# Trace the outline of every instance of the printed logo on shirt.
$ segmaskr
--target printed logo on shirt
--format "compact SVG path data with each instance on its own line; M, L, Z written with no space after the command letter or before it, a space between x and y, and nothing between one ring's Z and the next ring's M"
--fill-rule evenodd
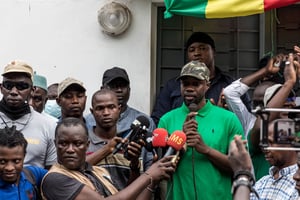
M32 138L26 138L27 142L30 144L40 144L40 140Z

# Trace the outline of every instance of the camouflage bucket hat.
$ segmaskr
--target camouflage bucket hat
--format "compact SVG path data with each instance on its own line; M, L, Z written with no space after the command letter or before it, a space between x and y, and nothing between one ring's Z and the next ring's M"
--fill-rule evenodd
M209 82L210 72L208 68L206 67L205 63L197 61L192 61L188 63L182 68L182 70L180 76L176 79L182 79L180 78L188 76L193 77L200 80L205 80Z

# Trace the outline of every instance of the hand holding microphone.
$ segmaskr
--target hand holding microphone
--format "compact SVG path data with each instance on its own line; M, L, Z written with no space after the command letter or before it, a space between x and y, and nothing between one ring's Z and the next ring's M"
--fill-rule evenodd
M187 116L183 126L183 130L186 135L187 139L186 140L187 146L195 148L196 151L200 153L207 153L210 149L210 147L205 144L202 138L200 133L198 133L198 124L196 120L195 121L195 117L197 114L198 108L197 104L193 103L192 103L188 106L190 111L190 112ZM193 118L191 117L192 115L193 117Z
M153 153L153 160L161 159L163 155L163 152L166 146L167 146L168 134L168 133L165 129L161 128L157 128L153 131L152 135L152 139Z
M188 107L190 111L190 112L187 116L183 125L183 132L186 133L186 132L191 130L196 131L197 131L198 127L198 124L196 120L195 119L195 118L198 113L197 110L198 112L198 105L194 103L191 103Z
M180 155L180 152L183 148L186 142L186 136L184 132L177 130L179 131L174 131L170 137L169 138L167 142L167 144L169 147L167 150L167 151L164 156L165 157L172 155L174 155L172 162L175 163Z
M121 143L117 144L113 152L113 154L115 154L123 148L128 145L129 142L133 141L138 142L138 136L141 134L145 133L147 128L148 128L150 123L148 119L144 116L140 115L142 116L139 116L132 122L131 127L131 131L123 138L128 140L128 142L126 143Z

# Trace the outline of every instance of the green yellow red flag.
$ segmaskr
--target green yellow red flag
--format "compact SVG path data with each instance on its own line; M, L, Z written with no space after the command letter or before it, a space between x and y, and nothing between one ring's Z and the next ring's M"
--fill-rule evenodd
M265 11L276 8L278 8L290 5L300 1L300 0L164 0L166 8L164 15L165 18L169 18L174 15L181 15L197 17L204 18L225 18L230 17L245 16L262 13Z

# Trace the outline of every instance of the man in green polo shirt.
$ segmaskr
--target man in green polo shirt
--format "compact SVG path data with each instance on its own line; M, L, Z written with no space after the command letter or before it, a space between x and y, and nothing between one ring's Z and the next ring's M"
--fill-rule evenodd
M205 94L210 85L209 78L210 77L209 70L204 63L193 61L184 66L179 77L181 84L181 94L184 98L184 102L181 107L175 109L165 114L160 120L158 127L166 129L170 134L176 130L183 130L187 136L187 149L179 162L178 167L173 176L172 180L168 182L168 187L166 195L166 199L180 200L185 199L211 200L220 199L224 200L231 199L231 178L232 172L228 160L227 154L230 143L233 139L234 135L243 135L243 129L240 122L234 113L213 105L209 100L205 99Z

